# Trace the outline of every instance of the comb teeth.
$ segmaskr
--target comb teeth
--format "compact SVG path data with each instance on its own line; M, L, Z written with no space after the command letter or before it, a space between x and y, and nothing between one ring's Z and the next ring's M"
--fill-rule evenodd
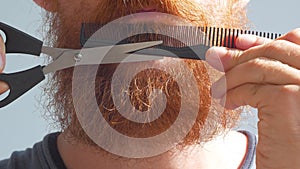
M154 41L158 40L162 40L164 42L163 46L171 46L179 48L181 47L198 45L200 44L204 44L205 35L202 27L181 26L155 25L149 25L117 24L113 24L116 26L110 26L110 28L100 29L102 25L92 24L83 24L81 32L81 42L82 46L88 42L97 42L104 43L106 42L111 44L116 42L121 43L126 43L147 41L154 40ZM144 33L148 31L150 33Z
M163 41L163 44L154 47L149 50L145 49L136 53L164 56L175 57L190 59L205 60L206 51L213 46L221 46L231 48L236 48L235 43L237 37L242 34L249 34L272 39L278 38L282 34L245 30L216 27L207 27L185 26L151 25L118 24L114 24L108 28L99 29L104 25L91 23L82 24L81 35L81 45L87 47L106 46L106 45L130 43L136 42L155 41L159 40ZM165 53L161 53L161 51L167 51L176 55L170 55ZM161 49L159 51L154 49ZM149 33L143 33L145 32L151 32Z
M270 39L274 39L273 40L281 36L281 34L275 33L265 32L246 30L236 29L226 28L210 27L206 27L205 29L204 27L205 33L208 36L209 42L206 42L205 45L210 46L221 46L231 48L236 48L235 43L235 41L238 36L242 34L247 34L254 35Z
M204 45L209 47L214 46L221 46L231 48L235 48L235 41L238 36L242 34L249 34L258 36L270 39L275 39L281 36L281 34L275 33L265 32L246 30L236 29L217 27L205 27L183 26L164 26L164 32L172 32L171 34L176 34L176 39L187 39L188 42L185 42L185 45L193 46L199 44ZM112 44L122 36L118 36L118 30L122 30L122 33L126 35L130 35L134 29L134 25L128 24L117 25L112 29L116 30L107 30L111 32L106 32L102 33L98 40L96 35L95 37L93 34L104 25L99 24L89 23L83 23L81 31L81 45L83 46L88 40L110 44ZM148 38L154 40L161 40L158 38L154 39L155 33L150 33L148 34L143 34L144 40ZM170 40L174 40L174 37L169 39L162 39L162 40L167 41ZM176 48L177 47L183 47L183 44L177 44ZM94 39L89 39L92 35ZM162 32L158 34L164 34ZM169 34L167 33L165 37ZM194 38L199 37L201 38ZM105 36L102 35L105 34ZM205 37L202 36L205 35ZM123 42L126 43L126 41Z

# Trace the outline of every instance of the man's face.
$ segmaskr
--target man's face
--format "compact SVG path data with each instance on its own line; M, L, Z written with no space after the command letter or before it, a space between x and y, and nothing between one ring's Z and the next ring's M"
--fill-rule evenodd
M197 109L197 118L191 130L182 141L182 145L190 145L200 141L206 141L210 139L216 134L231 126L236 121L238 114L229 111L223 112L214 102L210 95L211 76L204 62L194 60L166 59L162 61L152 61L145 63L132 63L124 64L126 68L123 72L121 76L133 76L129 73L140 67L160 67L163 69L146 69L137 73L132 79L127 88L125 83L113 83L113 76L119 65L118 64L102 65L98 68L96 78L88 76L94 73L90 66L84 66L80 68L80 72L77 76L81 78L81 84L72 86L73 74L73 69L64 70L56 73L48 91L53 98L49 103L49 107L53 108L54 112L54 117L60 124L63 130L68 131L76 140L93 145L93 141L87 136L80 124L74 106L91 114L98 111L94 107L89 104L96 96L98 107L106 121L113 129L124 135L136 138L145 138L155 136L165 131L172 126L178 116L181 107L182 99L182 93L179 88L179 83L185 82L188 87L190 81L185 79L187 77L180 73L188 70L194 77L197 88L196 92L186 86L186 90L190 90L188 96L190 111ZM58 47L71 48L79 48L79 36L82 23L94 23L107 24L112 21L131 14L137 13L152 12L167 13L187 20L192 24L199 26L212 26L244 28L246 24L245 12L238 0L226 0L227 3L216 1L176 0L153 0L149 1L133 0L78 0L74 1L58 1L56 13L48 13L48 18L51 26L50 33L56 41L55 43ZM132 107L142 112L148 110L152 103L150 96L153 97L153 93L157 88L164 93L166 97L166 106L159 118L151 122L143 123L139 123L126 119L116 108L124 105L115 105L112 97L120 97L123 95L128 95ZM152 21L151 16L146 14L141 18L136 18L129 21L129 24L134 24ZM169 20L163 17L158 17L154 22L173 25L177 23ZM72 87L79 91L76 96L81 98L81 102L74 102L72 91ZM90 93L84 89L95 80L95 89ZM124 93L112 93L113 88L122 86ZM177 77L173 77L168 71L173 72L178 72ZM199 102L194 101L197 95L201 95ZM134 111L127 109L129 113Z

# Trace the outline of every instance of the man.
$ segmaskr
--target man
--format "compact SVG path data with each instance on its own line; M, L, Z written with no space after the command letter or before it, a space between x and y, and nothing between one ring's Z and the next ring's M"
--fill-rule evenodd
M241 106L248 105L257 108L259 117L258 130L259 137L256 152L256 168L298 168L300 151L299 102L300 95L299 84L300 31L297 29L273 41L252 36L240 36L236 41L237 49L232 49L213 47L206 53L207 63L226 74L211 86L205 62L188 60L172 59L168 58L161 61L150 61L146 63L126 63L122 76L118 77L119 83L113 83L115 73L118 69L118 65L103 65L97 72L96 77L88 77L95 70L89 66L80 68L78 72L74 69L69 69L57 72L51 82L52 86L47 92L53 97L48 105L52 116L58 121L62 129L62 133L56 133L46 136L43 142L35 144L34 148L12 154L11 158L0 162L0 168L82 168L86 169L105 168L160 168L164 169L191 168L253 168L254 158L255 140L250 133L230 131L237 121L238 111L230 111ZM164 0L141 1L137 0L112 1L108 0L75 0L71 1L47 0L36 0L34 1L48 11L47 20L50 25L50 33L57 47L70 48L80 48L79 41L79 35L81 24L86 22L106 24L121 17L140 12L153 12L166 13L181 17L199 26L217 26L239 28L246 28L245 3L239 0L213 1L204 1L188 0L184 1ZM95 95L97 102L97 108L101 110L102 114L109 126L118 132L129 137L138 139L154 137L171 128L179 114L180 108L186 106L192 111L197 109L197 115L196 119L187 135L174 146L166 151L154 155L148 154L153 149L164 149L163 140L156 142L153 147L129 147L130 143L123 145L110 144L110 148L100 146L97 140L107 136L115 144L114 136L103 134L109 129L105 128L97 128L98 121L92 121L97 117L96 110L90 104L90 97L93 93L87 93L83 89L93 81L95 81ZM120 115L119 108L124 105L114 105L113 96L120 97L124 94L129 96L132 106L141 111L147 111L152 104L151 99L154 89L161 89L165 94L167 102L162 116L155 120L147 123L135 122ZM124 87L121 79L131 75L128 72L150 64L151 68L137 73L131 81L129 89L122 93L111 92L118 86ZM191 70L195 78L196 87L199 91L194 92L193 88L189 88L192 84L188 76L178 76L179 80L166 72L176 72L180 74L186 70ZM180 104L184 95L179 89L182 80L189 91L189 102L188 106ZM218 107L213 107L217 111L210 111L214 103L210 95L210 90L214 98L221 99L220 103L225 105L228 110L223 110ZM87 129L89 125L93 126L97 133L98 138L91 137ZM109 151L116 147L130 153L124 155ZM143 19L139 18L129 23L143 22L154 15L147 15ZM155 17L155 23L168 22L161 17ZM141 149L146 152L140 156L131 155ZM177 128L178 133L187 126L187 122ZM82 123L82 119L89 119L91 124ZM6 84L0 84L3 91L7 90ZM201 99L197 102L193 101L199 94ZM80 83L71 82L78 78ZM135 116L131 111L127 110L131 116ZM6 55L2 47L2 56Z

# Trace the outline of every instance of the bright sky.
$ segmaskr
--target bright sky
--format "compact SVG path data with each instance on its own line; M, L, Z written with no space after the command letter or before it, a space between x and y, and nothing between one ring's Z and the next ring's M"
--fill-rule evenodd
M42 88L37 87L12 104L7 107L0 109L0 159L8 157L14 151L19 150L23 150L28 147L32 147L33 144L41 140L43 136L53 130L42 117L42 109L38 102ZM292 29L300 26L300 12L299 8L300 4L300 0L287 0L283 1L265 0L252 0L249 5L249 16L257 30L284 33ZM7 23L37 37L41 37L41 33L39 31L41 18L39 17L42 10L31 2L31 0L2 0L0 8L0 21ZM5 69L6 72L10 72L17 71L29 68L41 63L43 60L29 56L19 55L11 55L7 57L7 65Z

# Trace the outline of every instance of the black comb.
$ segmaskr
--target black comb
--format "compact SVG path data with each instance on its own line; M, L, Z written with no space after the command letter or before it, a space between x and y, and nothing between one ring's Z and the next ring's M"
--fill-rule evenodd
M143 24L139 25L133 24L115 24L111 25L107 28L103 27L105 25L92 23L86 23L82 24L80 41L82 46L89 47L102 46L116 44L150 41L155 40L162 40L164 44L148 49L136 52L142 54L148 54L164 56L166 51L170 52L165 56L193 59L205 60L205 54L208 49L213 46L221 46L231 48L236 48L235 41L238 36L242 34L249 34L267 38L270 39L275 39L281 36L281 34L275 33L246 30L226 28L216 27L207 27L185 26L154 25L149 25Z

